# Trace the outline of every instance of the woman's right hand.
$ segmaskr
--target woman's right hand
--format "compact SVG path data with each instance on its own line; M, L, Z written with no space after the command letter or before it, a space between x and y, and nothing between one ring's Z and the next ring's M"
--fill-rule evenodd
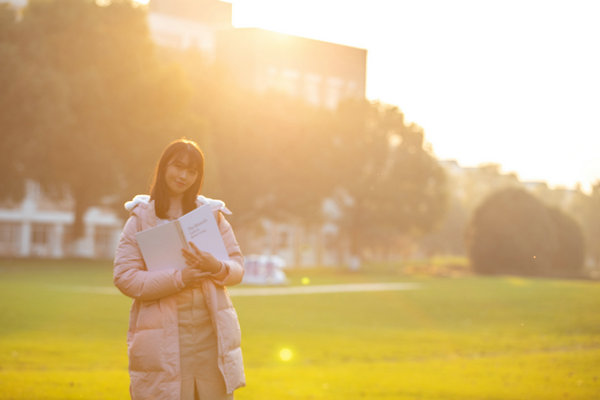
M185 267L187 268L182 269L182 281L186 287L194 286L199 285L203 277L205 277L206 273L197 268L189 267Z

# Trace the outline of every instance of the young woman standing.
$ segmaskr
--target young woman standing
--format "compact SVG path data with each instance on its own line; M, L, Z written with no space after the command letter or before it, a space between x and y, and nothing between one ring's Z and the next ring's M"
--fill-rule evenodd
M243 275L243 257L232 230L223 214L231 214L223 202L199 196L204 174L204 157L196 142L180 139L170 144L164 151L157 165L150 195L138 195L124 205L131 214L125 225L116 251L114 263L114 283L121 292L133 299L127 338L129 359L130 393L133 400L153 399L182 400L210 400L233 399L233 390L245 385L238 318L224 286L239 284ZM222 261L192 246L192 251L182 249L187 265L183 269L175 267L148 272L135 237L136 233L177 218L204 204L209 204L213 211L230 259Z

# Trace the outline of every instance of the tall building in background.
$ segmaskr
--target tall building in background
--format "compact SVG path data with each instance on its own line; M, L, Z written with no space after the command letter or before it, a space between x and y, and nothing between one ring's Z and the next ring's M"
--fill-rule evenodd
M240 28L220 32L217 38L217 60L229 68L240 84L261 92L272 90L284 92L292 96L301 98L316 106L334 109L341 100L348 98L364 98L366 87L366 50L301 37L282 34L255 28Z
M21 9L25 7L27 5L28 1L29 0L0 0L0 4L3 3L7 3L11 5L15 8L17 9Z
M196 48L213 61L216 53L216 35L218 31L232 29L232 5L218 0L152 0L149 5L148 24L154 40L158 45L179 49Z
M177 49L197 48L210 60L228 68L239 85L260 92L275 90L300 98L316 106L333 109L345 98L364 98L366 91L366 66L367 50L295 36L287 35L256 28L232 28L232 5L218 0L152 0L149 7L149 26L154 40L159 45Z

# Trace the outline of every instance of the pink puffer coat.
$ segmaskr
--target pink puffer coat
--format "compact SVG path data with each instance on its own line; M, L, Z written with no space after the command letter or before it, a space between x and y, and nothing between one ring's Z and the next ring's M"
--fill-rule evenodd
M177 304L174 295L184 288L180 270L175 268L156 271L147 271L135 237L136 232L156 226L157 222L153 201L146 195L140 195L124 205L131 213L121 235L114 259L114 283L121 292L134 299L131 310L127 341L128 345L131 399L136 400L148 399L179 400L181 384ZM218 366L224 378L227 392L231 393L245 384L241 346L241 334L237 315L225 287L239 283L243 276L243 257L232 230L222 213L231 214L223 202L198 196L198 204L211 204L230 258L225 264L225 272L204 281L201 287L212 319L218 342Z

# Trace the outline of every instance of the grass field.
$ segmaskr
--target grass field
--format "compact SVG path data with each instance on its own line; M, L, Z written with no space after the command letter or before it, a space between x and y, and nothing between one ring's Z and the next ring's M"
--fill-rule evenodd
M241 321L248 386L236 392L236 400L303 399L424 399L430 400L506 399L600 399L600 282L529 279L509 277L415 278L411 279L392 274L341 273L323 269L292 271L292 284L299 285L302 277L309 277L312 285L339 283L412 281L422 285L416 290L233 298ZM122 295L90 291L89 287L112 287L111 263L107 262L73 261L0 261L0 399L128 399L128 381L125 337L131 300Z

